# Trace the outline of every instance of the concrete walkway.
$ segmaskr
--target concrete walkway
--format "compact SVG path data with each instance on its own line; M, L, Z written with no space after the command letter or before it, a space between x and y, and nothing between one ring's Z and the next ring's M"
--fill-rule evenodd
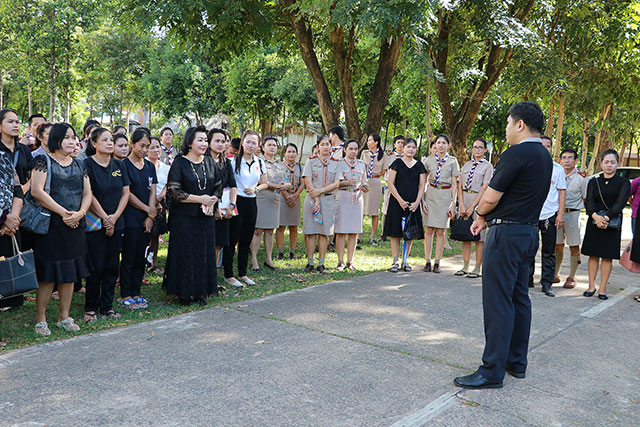
M0 425L125 425L308 426L529 425L639 425L640 415L640 305L630 297L640 286L640 276L632 275L615 263L609 289L610 299L606 302L581 296L586 287L586 262L580 266L577 289L554 288L556 298L543 296L539 286L532 290L533 321L527 378L519 381L507 375L503 390L465 391L452 385L453 377L471 372L479 365L484 342L480 280L454 277L460 258L443 260L443 273L379 273L166 319L8 352L0 357Z

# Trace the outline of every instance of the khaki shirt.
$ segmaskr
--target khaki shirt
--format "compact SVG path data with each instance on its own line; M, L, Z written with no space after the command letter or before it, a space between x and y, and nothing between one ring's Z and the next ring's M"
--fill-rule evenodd
M274 159L274 161L270 161L263 156L260 156L263 162L265 169L265 173L267 176L267 182L274 184L279 184L284 182L286 174L285 173L286 168L282 162L278 158Z
M378 157L375 153L370 153L369 149L365 149L361 154L361 161L364 162L366 169L367 177L371 177L371 175L376 175L381 176L386 168L387 169L386 155L383 155L379 161ZM371 161L373 156L373 163Z
M390 167L393 162L399 158L403 158L403 154L398 155L393 151L386 154L384 160L385 158L385 169L387 170L387 174Z
M451 156L450 155L441 168L439 182L439 187L451 185L460 174L459 166L456 158ZM428 175L428 181L430 184L434 184L438 163L434 154L422 159L423 166L424 165Z
M584 209L584 203L583 201L586 197L587 191L588 179L576 170L569 175L566 175L566 202L565 209Z
M340 144L334 151L334 147L332 147L332 149L331 158L339 161L340 160L343 158L343 145L345 144Z
M352 179L355 172L355 182L351 189L357 189L361 186L367 183L366 168L365 163L361 160L356 160L355 166L353 170L344 158L338 164L337 175L340 180L345 180ZM344 187L340 189L342 190L349 189L349 187Z
M302 184L302 166L298 163L294 163L293 173L289 168L285 161L283 164L285 176L285 181L291 183L291 188L290 193L294 193Z
M326 181L324 178L325 167L319 158L315 156L311 156L306 162L302 176L311 178L311 182L314 189L319 189L333 183L335 181L338 168L338 161L334 159L330 158L326 167ZM329 195L333 193L325 193Z
M464 164L462 169L460 178L463 190L470 190L477 193L482 190L483 185L487 184L488 186L493 174L493 165L485 159L481 159L475 169L470 185L467 187L467 182L473 165L473 161L469 161Z

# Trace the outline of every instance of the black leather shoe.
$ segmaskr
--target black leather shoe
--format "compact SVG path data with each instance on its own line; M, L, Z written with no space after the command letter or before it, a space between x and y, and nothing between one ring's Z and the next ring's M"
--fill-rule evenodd
M309 273L313 270L314 266L309 264L307 264L303 270L303 272L308 273Z
M526 375L526 373L524 372L515 371L515 370L509 368L505 368L506 372L513 377L520 379L524 379Z
M547 296L551 297L555 297L555 295L551 290L549 285L543 285L541 291Z
M326 267L322 264L317 266L317 271L321 274L328 274L328 273L325 268Z
M608 299L608 295L606 294L598 294L598 298L601 300L606 300Z
M595 291L589 291L587 290L583 292L583 296L588 297L592 297L595 293L597 291L593 290Z
M487 379L480 374L476 372L466 376L458 377L454 378L454 384L459 387L470 389L477 389L500 388L504 387L502 382L492 382Z

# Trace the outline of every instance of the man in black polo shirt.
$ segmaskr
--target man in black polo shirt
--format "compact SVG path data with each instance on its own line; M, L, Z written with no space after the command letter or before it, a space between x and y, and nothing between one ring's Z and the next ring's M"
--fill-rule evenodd
M476 389L502 387L505 371L517 378L524 378L527 364L527 356L531 319L531 305L528 293L528 271L538 249L538 219L549 189L552 171L552 160L540 139L544 122L544 116L539 106L533 102L528 101L514 104L509 110L506 128L506 140L510 147L502 154L488 188L476 209L479 218L473 223L471 230L475 235L488 224L490 225L485 244L482 270L485 347L482 359L483 363L475 373L454 379L454 384L460 387Z

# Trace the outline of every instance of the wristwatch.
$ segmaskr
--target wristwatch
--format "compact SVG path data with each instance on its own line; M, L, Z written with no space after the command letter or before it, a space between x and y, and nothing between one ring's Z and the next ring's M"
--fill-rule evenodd
M480 214L477 209L478 209L478 207L477 205L474 209L474 211L478 217L484 219L484 215Z

